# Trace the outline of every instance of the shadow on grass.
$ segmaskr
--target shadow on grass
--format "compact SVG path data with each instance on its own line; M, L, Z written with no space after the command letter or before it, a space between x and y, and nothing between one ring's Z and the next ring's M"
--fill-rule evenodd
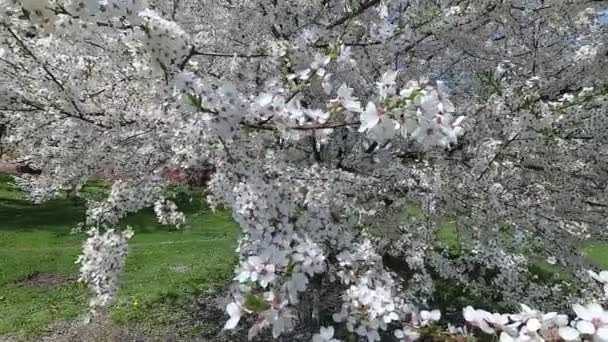
M4 231L42 231L51 232L59 237L70 234L70 230L86 219L86 199L103 200L107 195L109 187L101 181L91 181L82 188L80 197L69 198L64 195L39 204L34 203L27 199L27 195L17 189L11 184L12 180L10 176L0 174L0 234ZM173 231L175 227L158 224L153 208L147 208L138 212L130 214L119 223L119 227L131 226L136 233L151 233L161 231ZM174 186L172 189L178 209L189 216L195 213L208 213L209 209L204 205L202 189L187 189L181 186Z
M62 199L55 199L39 204L35 204L27 200L9 199L0 199L0 230L39 230L41 229L53 231L58 234L69 234L70 230L65 227L73 227L84 220L86 210L82 202L78 202Z

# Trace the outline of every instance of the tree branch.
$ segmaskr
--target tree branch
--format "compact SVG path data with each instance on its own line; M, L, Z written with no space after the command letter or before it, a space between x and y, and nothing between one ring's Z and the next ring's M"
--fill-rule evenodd
M264 53L252 54L241 54L237 53L229 54L231 53L211 52L207 52L197 51L195 48L192 53L194 55L206 56L213 57L218 57L235 58L233 57L249 59L254 58L262 58L269 57L269 55Z
M499 156L519 135L519 133L517 133L503 145L500 149L489 162L487 166L481 173L477 179L477 181L481 180L488 171L493 163Z
M381 1L379 0L368 0L368 1L361 4L357 10L352 12L348 13L334 22L330 24L325 28L330 29L343 24L353 18L361 14L368 9L376 5Z
M338 123L320 124L316 124L301 126L292 126L286 127L287 129L300 130L306 131L307 130L312 130L329 129L345 127L358 125L361 123L358 121L352 121L354 122ZM254 129L267 130L279 130L276 126L272 125L268 125L257 123L253 123L243 122L242 125L246 127Z
M5 174L28 174L37 175L41 174L41 170L38 170L33 168L28 165L19 164L1 163L0 164L0 174L4 173Z

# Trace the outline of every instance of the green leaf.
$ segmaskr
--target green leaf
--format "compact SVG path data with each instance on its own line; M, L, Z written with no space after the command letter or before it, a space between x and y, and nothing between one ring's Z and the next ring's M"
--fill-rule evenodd
M290 258L287 266L285 271L287 275L291 275L296 265L296 263Z
M202 97L199 95L197 95L187 94L189 100L191 105L197 109L199 111L203 111L204 107L203 109Z
M270 308L270 304L265 301L261 298L253 294L248 294L245 300L244 307L248 310L254 312L261 312L269 309Z

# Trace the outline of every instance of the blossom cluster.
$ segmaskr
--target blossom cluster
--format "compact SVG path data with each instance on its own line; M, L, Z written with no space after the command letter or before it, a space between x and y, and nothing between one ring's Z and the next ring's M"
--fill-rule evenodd
M608 311L604 310L601 305L594 303L585 305L576 304L572 306L575 315L572 320L568 315L555 312L544 313L521 303L519 312L512 314L492 313L488 311L467 306L461 311L467 325L459 327L448 324L448 329L428 329L441 321L441 312L438 310L414 312L410 314L410 320L401 322L402 328L394 330L394 335L399 341L410 342L418 340L423 337L439 338L459 340L458 337L469 339L486 335L493 335L502 342L531 341L541 342L548 341L608 341ZM331 326L321 328L320 332L313 337L313 341L340 341L334 338L335 328ZM367 338L369 342L381 340L378 336L357 330L357 334Z
M179 226L185 223L186 219L184 213L178 211L178 207L173 201L164 199L164 200L157 201L154 205L154 211L157 217L159 223L167 225Z
M470 326L478 328L485 334L495 334L500 335L500 341L508 342L514 341L608 341L608 313L599 304L593 303L585 305L576 304L571 307L576 315L575 319L570 320L568 315L555 312L544 313L538 310L533 309L522 303L520 312L512 314L491 313L481 309L475 309L469 306L463 309L463 316ZM464 329L460 329L461 334ZM455 331L459 329L451 329Z
M106 200L100 202L90 201L87 210L87 222L90 226L97 227L106 227L115 225L129 213L134 212L151 205L155 203L155 199L160 198L162 191L162 184L159 178L155 176L137 180L138 185L136 189L129 182L119 181L114 182ZM176 218L179 218L179 214L177 214Z
M398 133L405 138L409 137L427 147L437 146L452 147L457 144L457 139L465 133L461 124L465 116L454 117L455 108L448 98L447 89L443 82L438 81L436 88L429 85L414 81L408 82L399 92L397 97L396 86L397 72L388 72L384 74L382 78L377 84L380 104L369 101L361 115L361 124L359 131L366 132L379 141L390 139ZM347 103L351 103L353 99L347 97L343 100Z
M80 264L81 281L87 283L94 292L96 296L92 299L90 304L93 310L99 308L106 307L114 301L116 293L119 287L118 279L118 275L122 272L127 254L127 243L134 233L130 228L122 231L108 230L102 233L98 230L94 228L88 231L88 237L83 246L83 254L77 259L76 263Z

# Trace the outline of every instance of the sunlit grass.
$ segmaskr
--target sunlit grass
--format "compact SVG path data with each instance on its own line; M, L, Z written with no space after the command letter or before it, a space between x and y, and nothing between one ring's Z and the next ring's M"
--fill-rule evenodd
M37 334L42 332L51 322L71 320L87 312L89 293L85 286L77 282L78 266L74 263L80 252L82 243L86 237L84 233L71 234L71 230L85 218L84 202L72 199L60 198L38 205L28 202L25 195L12 187L8 177L2 176L0 180L0 335L7 333ZM177 300L188 300L191 296L213 287L224 285L231 275L236 259L235 251L238 228L226 212L213 213L202 205L201 196L194 193L194 202L182 201L180 208L185 208L189 222L182 230L156 223L152 210L144 210L125 219L121 226L131 225L135 231L130 247L117 304L113 311L113 317L118 322L146 320L153 312L166 309L167 304ZM59 275L68 279L63 285L55 287L34 287L24 285L23 279L38 272ZM106 189L101 183L92 183L82 190L90 197L103 197Z

